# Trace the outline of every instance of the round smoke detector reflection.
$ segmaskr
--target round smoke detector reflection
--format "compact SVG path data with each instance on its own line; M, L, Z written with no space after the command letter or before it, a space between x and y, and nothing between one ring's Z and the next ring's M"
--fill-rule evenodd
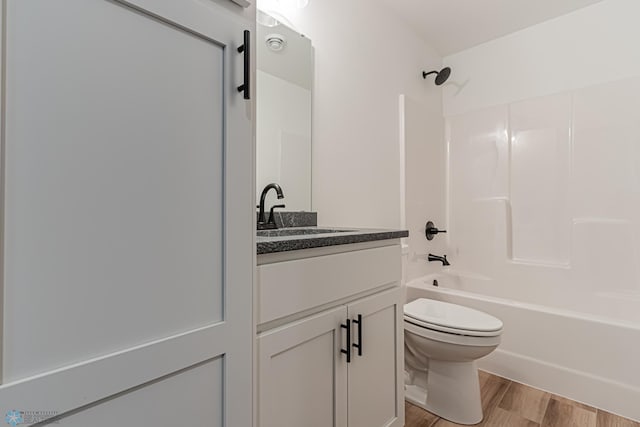
M286 40L284 36L280 34L271 34L265 37L265 42L267 46L271 51L278 52L282 51L285 47L286 43Z

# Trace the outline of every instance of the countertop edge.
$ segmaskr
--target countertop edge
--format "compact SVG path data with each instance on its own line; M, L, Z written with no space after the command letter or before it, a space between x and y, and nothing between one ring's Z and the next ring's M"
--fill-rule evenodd
M344 245L358 243L392 239L396 239L408 237L409 233L407 230L357 230L353 233L346 234L318 235L308 235L303 238L288 239L284 240L261 241L256 244L257 255L281 252L286 252L314 248Z

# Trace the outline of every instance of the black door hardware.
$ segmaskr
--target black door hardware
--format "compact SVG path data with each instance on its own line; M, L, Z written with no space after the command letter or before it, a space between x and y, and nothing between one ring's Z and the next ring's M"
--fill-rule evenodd
M244 40L243 44L236 50L240 53L244 53L244 83L237 88L238 92L244 92L244 99L249 101L250 97L250 34L250 30L244 30Z

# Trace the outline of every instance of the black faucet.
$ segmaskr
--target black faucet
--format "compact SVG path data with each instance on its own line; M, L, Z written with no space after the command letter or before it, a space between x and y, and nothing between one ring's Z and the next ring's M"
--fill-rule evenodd
M447 259L446 255L442 256L432 255L434 254L428 254L428 261L430 262L437 261L442 262L442 265L445 266L449 266L450 264Z
M259 229L271 229L276 228L275 219L274 220L273 209L276 207L284 207L284 205L277 205L272 208L270 214L268 222L265 218L265 199L267 194L271 189L275 189L277 193L277 198L280 199L284 198L284 196L281 187L275 183L271 183L264 187L260 197L259 211L257 227Z

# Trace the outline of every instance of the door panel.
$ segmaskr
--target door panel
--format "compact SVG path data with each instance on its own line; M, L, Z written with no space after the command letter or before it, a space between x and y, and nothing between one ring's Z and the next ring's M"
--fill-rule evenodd
M221 6L198 0L4 0L3 78L6 82L3 107L4 274L3 383L0 387L0 416L10 409L52 411L79 425L103 425L121 410L138 420L133 407L152 407L167 420L178 419L169 414L174 399L185 413L181 424L242 426L251 424L251 288L255 255L251 107L235 89L243 82L241 46L245 29L253 27ZM141 421L139 425L170 425Z
M48 372L43 375L25 379L0 386L0 410L19 410L23 408L52 411L62 415L68 412L169 375L178 373L184 369L228 353L230 337L226 335L228 329L213 325L208 327L126 350L99 358L90 360L58 370ZM226 377L232 361L227 358L224 365ZM225 391L233 389L233 385L228 384Z
M59 1L10 1L7 18L29 25L8 25L7 89L6 180L6 343L5 380L10 381L222 320L223 110L222 84L223 47L115 3L104 1L69 0Z
M402 371L403 365L403 335L401 289L395 289L366 298L348 306L349 316L353 320L362 314L362 356L358 355L356 347L348 372L349 394L349 427L399 427L404 425L404 415ZM354 341L358 345L358 324L353 326Z
M346 391L347 365L340 352L342 336L340 325L346 318L346 308L340 307L261 335L258 338L259 366L258 400L259 404L259 427L324 427L335 426L346 427Z
M85 410L60 420L60 425L66 427L111 427L120 425L137 426L171 427L183 425L186 416L194 426L223 427L222 409L223 405L223 391L222 384L224 360L220 357L213 360L156 381L102 402ZM154 402L171 402L167 405L158 405Z

